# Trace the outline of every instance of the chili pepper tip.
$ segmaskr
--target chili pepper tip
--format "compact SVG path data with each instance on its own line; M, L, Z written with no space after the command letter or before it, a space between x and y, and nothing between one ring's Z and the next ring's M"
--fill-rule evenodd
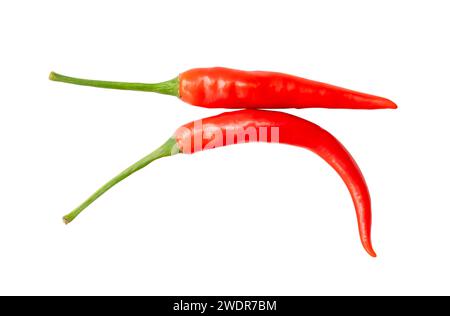
M371 257L376 258L377 258L377 255L373 248L371 244L369 244L363 243L363 245L366 251Z
M386 99L386 102L387 108L393 109L397 109L398 108L397 104L392 101L388 99Z

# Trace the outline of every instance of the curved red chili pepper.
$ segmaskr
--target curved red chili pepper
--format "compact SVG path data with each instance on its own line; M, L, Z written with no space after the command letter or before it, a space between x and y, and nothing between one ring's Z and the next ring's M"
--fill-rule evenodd
M339 141L329 133L313 123L289 114L271 111L249 110L242 110L223 114L187 124L177 130L174 136L158 149L135 164L114 178L96 192L90 198L71 213L64 217L64 222L69 223L94 201L113 186L133 173L159 158L180 153L185 153L189 154L207 149L243 142L260 141L264 142L275 141L308 149L320 156L335 169L344 181L352 197L356 211L362 245L371 256L376 256L371 243L371 204L369 192L363 176L354 159ZM272 133L274 129L278 133Z
M179 97L185 102L194 105L209 108L279 108L308 108L312 107L327 108L368 109L393 109L397 108L396 104L387 99L380 97L350 90L327 84L281 73L257 71L244 71L218 67L216 68L198 68L181 73L176 79L154 84L115 82L83 79L64 76L54 73L49 74L51 80L81 85L115 89L145 91L161 93Z

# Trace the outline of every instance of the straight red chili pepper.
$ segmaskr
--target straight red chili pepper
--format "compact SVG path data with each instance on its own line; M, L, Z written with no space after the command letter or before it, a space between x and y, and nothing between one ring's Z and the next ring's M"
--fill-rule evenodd
M51 72L50 80L82 85L115 89L155 92L179 97L185 102L197 106L212 108L307 108L315 107L322 108L369 109L397 109L396 103L384 98L346 89L335 86L282 73L257 71L244 71L218 67L216 68L200 68L189 70L181 74L176 78L165 82L152 84L90 80L64 76Z
M276 142L306 148L323 158L341 177L345 183L352 197L356 211L361 241L365 249L371 256L376 257L371 241L371 203L368 188L361 172L353 158L340 142L328 132L313 123L292 115L272 111L250 110L242 110L223 114L187 124L177 130L173 137L169 139L166 143L155 151L121 173L107 183L71 213L64 217L65 223L69 223L74 219L89 205L116 184L147 165L157 159L179 153L193 153L204 150L237 143L254 142Z

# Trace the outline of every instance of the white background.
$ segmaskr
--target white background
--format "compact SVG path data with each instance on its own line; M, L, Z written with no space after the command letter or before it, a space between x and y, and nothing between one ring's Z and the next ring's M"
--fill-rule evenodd
M450 271L449 154L449 9L448 1L53 1L16 1L0 3L0 147L0 294L87 295L294 295L337 294L350 295L449 294ZM313 109L287 111L316 122L339 138L354 156L365 175L372 194L374 219L373 241L380 258L371 259L360 246L352 200L340 178L321 159L302 149L272 144L251 144L218 149L190 156L181 155L156 162L107 193L69 226L64 226L60 218L118 172L162 144L180 124L223 112L190 106L172 97L138 92L104 90L47 81L49 71L91 78L150 82L166 80L189 68L219 66L251 70L272 70L289 73L391 98L400 106L397 111L361 111Z

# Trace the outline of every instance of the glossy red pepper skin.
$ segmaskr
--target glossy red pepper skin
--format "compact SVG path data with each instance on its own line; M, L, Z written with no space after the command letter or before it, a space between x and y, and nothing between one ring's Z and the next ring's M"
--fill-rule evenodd
M210 108L270 108L274 109L289 108L310 108L314 107L325 108L370 109L397 109L396 104L387 99L380 97L350 90L327 84L277 72L251 71L244 71L218 67L216 68L198 68L187 71L179 75L179 97L184 101L193 105Z
M261 141L260 131L273 127L278 128L278 135L280 143L306 148L320 156L338 173L345 183L352 197L356 212L360 236L364 248L371 256L376 257L371 241L371 232L372 218L370 194L364 178L357 164L350 154L338 140L328 132L314 124L298 117L284 113L271 111L251 110L242 110L240 111L230 112L204 119L198 124L191 122L178 129L174 137L181 152L189 154L203 150L212 143L216 143L216 147L227 144L226 134L232 131L253 130L258 133L257 141ZM201 146L194 146L197 141L201 139ZM215 137L223 137L218 143ZM245 139L246 143L250 139Z

